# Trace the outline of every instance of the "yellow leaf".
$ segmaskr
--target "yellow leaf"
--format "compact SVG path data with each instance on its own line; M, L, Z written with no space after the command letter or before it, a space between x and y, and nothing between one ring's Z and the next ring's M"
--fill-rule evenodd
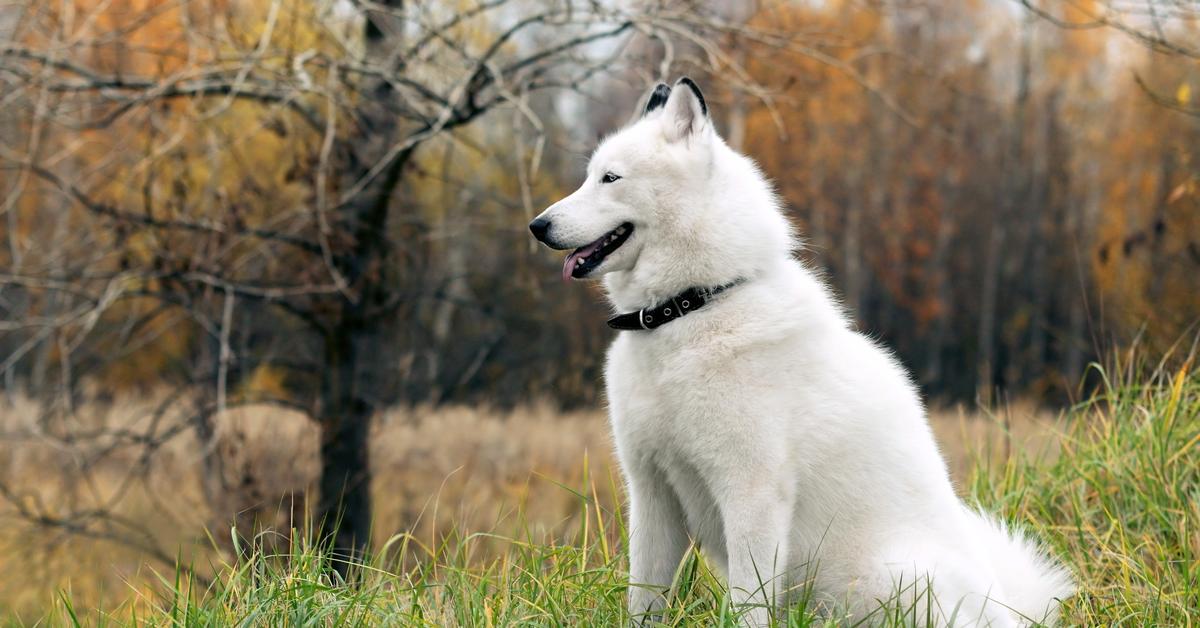
M1183 197L1188 191L1188 183L1182 183L1172 190L1167 199L1165 204L1170 204Z
M1177 100L1180 105L1187 105L1190 100L1190 85L1187 83L1181 83L1177 91L1176 96Z

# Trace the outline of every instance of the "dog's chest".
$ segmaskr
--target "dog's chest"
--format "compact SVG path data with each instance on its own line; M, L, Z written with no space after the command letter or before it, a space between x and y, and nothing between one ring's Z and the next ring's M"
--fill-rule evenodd
M637 457L663 464L671 460L682 460L691 465L704 465L727 448L734 428L727 420L739 394L734 365L724 364L722 376L714 376L720 366L700 348L636 338L636 343L620 337L610 352L607 374L608 395L615 439L623 458Z
M620 337L611 350L606 377L610 405L613 411L614 429L636 433L638 441L650 446L661 446L686 435L688 420L697 416L697 408L707 394L700 367L686 352L665 343L649 342L639 338L637 344Z
M714 555L723 569L724 534L713 478L729 475L721 467L730 463L723 454L729 444L728 426L720 426L721 408L711 400L720 383L702 375L700 369L712 367L696 359L687 359L687 352L675 352L641 346L621 347L618 343L610 354L608 374L609 399L614 437L621 459L632 482L660 482L672 495L680 506L689 535Z

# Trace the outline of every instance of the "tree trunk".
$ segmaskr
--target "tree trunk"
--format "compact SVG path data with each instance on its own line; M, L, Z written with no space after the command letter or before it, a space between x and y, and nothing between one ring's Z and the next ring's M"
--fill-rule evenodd
M1035 391L1042 392L1046 383L1047 336L1051 318L1050 289L1052 282L1047 269L1050 256L1049 247L1050 239L1056 236L1053 213L1058 210L1052 195L1053 178L1055 170L1051 168L1050 157L1056 149L1053 122L1056 112L1054 108L1055 97L1051 94L1037 121L1037 132L1034 145L1030 151L1032 168L1031 177L1031 197L1029 217L1031 260L1029 273L1031 315L1030 319L1029 356L1021 369L1024 373L1023 386L1035 385Z
M733 89L731 96L731 100L727 120L727 127L726 140L729 146L738 151L742 151L745 142L747 119L747 108L746 95L742 89ZM745 46L735 47L734 56L738 64L744 64L746 55Z
M948 388L942 380L942 353L954 310L952 306L951 273L949 261L951 245L955 229L952 210L941 209L940 213L934 250L926 275L936 282L935 297L939 310L931 338L926 347L926 368L922 379L924 384L931 386L943 386L942 394ZM946 205L951 208L956 207L958 195L952 191L946 190L940 193L949 200Z
M372 518L370 493L371 471L367 439L375 407L371 400L379 385L370 378L381 371L380 346L383 337L379 316L372 310L385 298L388 285L388 260L390 252L387 230L392 198L411 150L397 155L342 209L350 244L334 262L349 288L340 298L334 319L325 334L319 410L321 469L319 483L320 498L315 514L324 532L324 545L331 554L333 568L345 578L354 572L350 565L365 558ZM358 108L355 118L360 132L348 135L337 151L347 158L342 189L350 189L382 161L400 134L392 99L397 97L386 80L372 79L375 84L365 85L362 94L370 94ZM366 13L364 36L366 62L386 69L396 48L401 45L403 0L377 0Z
M1027 104L1030 90L1031 58L1031 43L1033 31L1033 20L1027 17L1023 25L1014 109L1014 120L1009 139L1010 143L1002 161L1005 165L1007 174L1003 191L1007 198L1001 205L1005 212L1001 217L991 212L989 220L988 239L983 276L981 282L980 320L978 336L977 396L984 406L992 405L997 370L996 349L996 331L998 317L1000 274L1002 270L1000 255L1004 249L1007 235L1007 222L1014 218L1027 197L1024 173L1021 169Z
M348 575L350 564L364 558L369 535L371 518L370 484L371 474L367 443L372 409L361 393L357 375L361 345L360 330L343 328L330 335L325 344L325 369L322 379L320 422L320 448L321 470L319 490L318 522L326 533L325 544L332 554L334 569L344 577ZM355 305L347 303L347 309L353 309Z

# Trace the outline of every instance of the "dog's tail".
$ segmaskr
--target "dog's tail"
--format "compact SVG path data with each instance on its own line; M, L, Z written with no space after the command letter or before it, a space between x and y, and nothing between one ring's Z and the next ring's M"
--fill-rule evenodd
M1052 625L1056 623L1060 601L1070 597L1076 590L1073 576L1035 541L1020 530L1011 528L987 515L972 511L969 516L976 524L977 536L991 560L993 569L1005 597L1004 602L1027 621L1034 621Z

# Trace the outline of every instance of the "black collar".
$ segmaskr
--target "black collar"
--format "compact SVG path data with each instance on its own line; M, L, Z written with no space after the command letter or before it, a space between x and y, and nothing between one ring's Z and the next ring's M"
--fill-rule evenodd
M744 279L740 278L726 284L712 288L690 288L668 299L656 308L644 308L636 312L620 314L608 320L607 324L614 329L635 331L642 330L649 331L703 307L717 295L744 282Z

